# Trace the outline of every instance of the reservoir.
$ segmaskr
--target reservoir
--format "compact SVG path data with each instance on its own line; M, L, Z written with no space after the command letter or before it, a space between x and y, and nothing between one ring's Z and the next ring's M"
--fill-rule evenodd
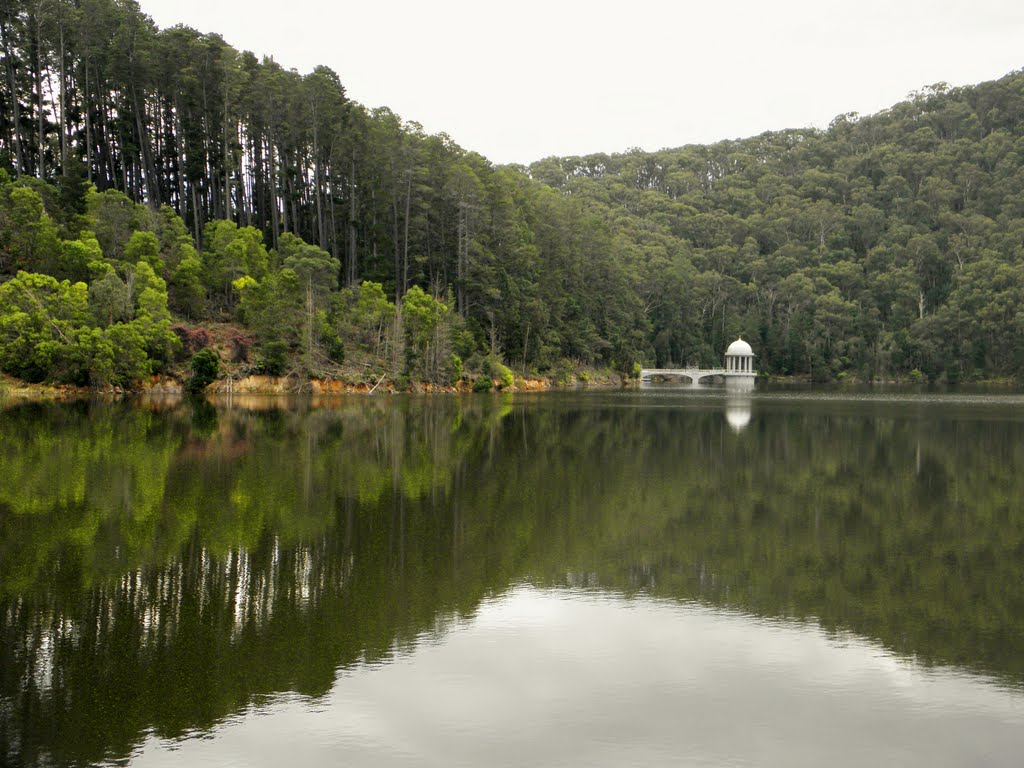
M711 387L649 387L638 391L457 396L374 396L322 401L276 398L54 402L0 401L0 765L275 766L279 765L416 766L863 766L1017 766L1024 751L1024 396L1011 395L798 391L732 392Z

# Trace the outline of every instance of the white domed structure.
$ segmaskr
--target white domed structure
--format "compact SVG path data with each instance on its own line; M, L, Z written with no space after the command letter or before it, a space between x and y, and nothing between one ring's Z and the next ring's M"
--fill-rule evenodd
M755 356L750 345L740 337L727 348L725 355L725 366L727 374L743 374L752 376L756 375L753 366L753 359Z
M748 342L745 341L741 338L739 338L729 346L726 352L727 359L730 356L753 357L754 355L751 347Z

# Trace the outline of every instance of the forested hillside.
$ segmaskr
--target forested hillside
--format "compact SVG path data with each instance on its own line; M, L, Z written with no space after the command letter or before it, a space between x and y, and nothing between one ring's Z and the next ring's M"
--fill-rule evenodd
M659 363L712 356L741 330L754 342L762 367L772 372L805 373L827 378L850 372L870 379L921 371L931 379L1022 374L1024 362L1024 76L1021 72L970 88L929 87L888 110L872 116L840 115L826 131L792 130L741 140L669 150L545 160L531 165L530 176L604 211L616 237L616 253L629 268L649 326L648 342Z
M799 130L682 149L542 160L529 167L501 167L382 108L371 110L348 99L339 76L323 66L305 76L184 26L159 30L133 0L51 0L0 5L0 289L0 370L24 379L129 385L151 373L184 370L192 354L213 342L240 370L342 376L389 374L393 380L448 383L470 370L497 375L564 372L585 365L627 371L635 364L718 363L726 343L741 333L753 343L763 372L820 378L921 376L949 380L1024 374L1024 74L969 88L934 86L876 116L839 116L827 131Z

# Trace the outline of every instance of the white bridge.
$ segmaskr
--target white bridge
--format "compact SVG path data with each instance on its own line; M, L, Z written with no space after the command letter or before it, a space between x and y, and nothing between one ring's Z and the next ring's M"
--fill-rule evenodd
M656 378L665 379L687 378L692 385L699 385L703 380L719 377L731 388L752 389L757 375L753 365L755 356L749 344L740 338L733 342L725 352L725 367L705 369L694 367L663 369L641 369L640 381L649 382Z
M677 369L641 369L641 381L649 382L659 378L667 379L686 378L693 384L699 384L702 380L717 377L724 379L728 383L732 380L753 382L756 377L756 373L752 371L735 371L724 368L701 369L697 368L681 368Z

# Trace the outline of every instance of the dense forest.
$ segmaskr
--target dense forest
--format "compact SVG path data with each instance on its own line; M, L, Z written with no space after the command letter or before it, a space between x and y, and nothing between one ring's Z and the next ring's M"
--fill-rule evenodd
M753 343L763 373L834 378L960 380L1024 375L1024 72L973 87L931 86L878 115L837 117L827 130L790 130L707 146L542 160L528 167L500 166L383 108L369 109L348 99L339 76L324 66L304 75L185 26L159 30L134 0L43 0L0 4L0 294L0 371L26 380L129 385L157 372L183 373L196 352L211 346L234 371L448 384L472 371L508 381L513 374L565 376L586 366L630 372L636 364L717 364L727 343L741 333Z

